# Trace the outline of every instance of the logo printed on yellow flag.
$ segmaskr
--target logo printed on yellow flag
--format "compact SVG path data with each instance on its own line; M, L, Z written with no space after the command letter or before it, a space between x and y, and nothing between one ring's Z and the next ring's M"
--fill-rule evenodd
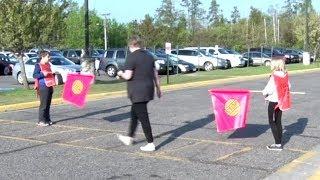
M83 89L83 83L79 80L75 80L72 85L72 92L77 95L81 93Z
M228 115L233 117L239 115L240 113L240 104L237 100L233 99L229 99L225 104L225 108L224 106L225 111Z

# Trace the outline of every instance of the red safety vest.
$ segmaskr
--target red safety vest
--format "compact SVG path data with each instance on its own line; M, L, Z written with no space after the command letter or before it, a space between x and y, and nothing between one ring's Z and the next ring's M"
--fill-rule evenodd
M278 95L278 104L275 108L275 109L278 108L283 111L289 110L291 107L291 98L289 86L289 80L288 73L286 73L284 77L281 77L274 74L271 76L273 76L276 87L276 88Z
M49 63L43 64L39 63L39 65L42 73L43 72L51 72L44 78L46 86L48 87L52 87L56 85L55 78L52 72L51 67ZM39 80L37 79L35 79L35 89L38 90L39 90Z

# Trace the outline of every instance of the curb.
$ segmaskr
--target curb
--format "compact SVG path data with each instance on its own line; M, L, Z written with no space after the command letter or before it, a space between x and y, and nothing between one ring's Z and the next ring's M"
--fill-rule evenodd
M189 88L193 88L205 86L210 85L215 85L228 83L241 82L254 80L263 78L267 78L270 74L260 74L258 75L242 76L223 79L211 80L201 81L189 83L179 84L169 85L163 86L161 87L164 92L167 92L171 91L184 89ZM0 112L13 111L25 109L35 108L39 106L39 101L34 101L32 102L20 103L16 104L4 105L0 106ZM104 93L94 94L90 94L87 96L87 100L90 101L100 100L105 99L112 98L123 97L127 95L127 91L115 91L117 92ZM290 71L289 71L291 75L297 74L308 73L316 72L320 71L320 68L315 68L311 69ZM54 98L56 99L52 99L52 105L57 105L66 104L63 100L62 98Z

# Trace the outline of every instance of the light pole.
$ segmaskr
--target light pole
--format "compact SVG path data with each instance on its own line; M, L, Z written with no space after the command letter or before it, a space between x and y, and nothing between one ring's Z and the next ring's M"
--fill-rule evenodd
M107 49L107 43L108 39L107 34L107 16L111 14L109 13L105 13L107 14L102 14L104 17L104 45L106 51Z
M85 15L84 19L85 31L85 57L88 57L89 55L89 15L88 0L85 0L84 3Z

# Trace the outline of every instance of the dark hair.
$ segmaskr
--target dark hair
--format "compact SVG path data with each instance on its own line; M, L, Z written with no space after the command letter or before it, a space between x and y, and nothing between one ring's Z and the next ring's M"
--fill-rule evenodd
M143 41L139 36L135 35L134 35L130 37L128 42L128 46L132 46L142 48L143 46Z
M40 51L40 57L42 58L50 54L49 53L49 52L45 50L41 50L43 51Z

